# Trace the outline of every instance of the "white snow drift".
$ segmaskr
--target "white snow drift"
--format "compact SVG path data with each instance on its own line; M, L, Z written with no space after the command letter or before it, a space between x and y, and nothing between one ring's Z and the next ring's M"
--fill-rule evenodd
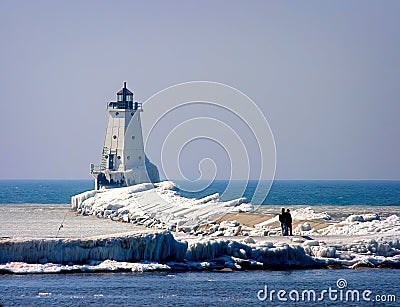
M176 230L180 227L190 231L197 227L201 224L210 222L224 215L228 212L252 212L255 208L249 204L245 204L245 198L240 198L224 202L220 198L218 193L199 199L182 197L177 193L178 189L176 185L170 181L164 181L154 185L146 183L124 188L115 189L100 191L90 191L74 196L71 201L73 209L84 215L94 215L100 217L106 217L116 220L135 223L149 227L172 230Z

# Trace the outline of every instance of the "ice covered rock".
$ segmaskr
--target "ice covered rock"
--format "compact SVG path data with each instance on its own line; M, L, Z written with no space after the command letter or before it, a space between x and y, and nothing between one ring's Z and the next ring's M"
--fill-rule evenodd
M255 244L256 243L254 239L250 237L245 238L243 241L245 242L243 243L250 244Z
M321 246L306 246L305 248L305 252L309 255L314 257L323 258L334 258L336 253L336 251L335 247Z
M294 220L319 220L317 219L329 220L331 219L330 215L325 212L315 212L315 210L310 207L304 207L306 208L301 208L294 210L291 213L293 221Z
M379 220L380 218L381 217L377 214L367 214L363 215L351 215L346 218L346 220L348 223L357 222L367 222L375 220Z
M136 272L155 271L170 270L169 266L165 264L143 262L145 263L120 262L112 260L107 260L99 262L93 261L88 264L60 264L54 263L36 264L21 262L10 262L6 264L0 264L0 271L16 274L25 274L60 273L83 272L104 272L129 271Z
M301 238L295 237L293 237L292 240L292 242L297 243L303 243L305 240Z
M222 228L226 228L239 226L239 222L235 221L237 220L233 220L231 221L221 221L223 222L219 223L219 227Z
M162 261L171 258L182 260L185 254L187 246L186 242L179 242L175 240L171 233L165 232L152 234L140 234L109 237L100 237L77 239L0 239L0 263L14 262L39 263L64 263L73 262L71 263L84 262L90 260L104 260L109 259L119 261L139 261L143 260L156 261Z
M0 271L11 272L64 272L68 270L73 271L115 271L164 269L157 264L152 267L142 267L143 261L154 261L166 263L165 269L171 268L178 269L216 269L228 268L235 269L258 268L302 266L306 267L336 264L351 266L366 258L376 266L381 264L395 267L400 265L400 243L398 237L374 239L359 239L353 242L331 245L320 240L307 240L303 242L294 238L290 244L283 242L266 242L262 239L255 240L249 236L239 241L208 237L196 238L185 235L186 241L177 241L169 232L152 233L154 234L104 236L80 239L0 239L0 267Z
M319 241L315 240L306 240L303 244L303 246L319 246Z
M325 228L319 230L319 233L323 235L367 235L374 234L378 233L388 235L400 235L400 218L396 215L392 215L384 219L380 219L378 215L373 216L369 215L362 216L356 215L352 215L342 222L331 225ZM366 220L363 220L365 216Z
M107 190L85 192L71 198L71 202L72 208L82 215L93 215L99 217L103 217L121 221L127 221L148 227L189 232L196 231L196 228L202 224L208 223L216 220L227 213L234 210L238 212L250 212L255 208L249 204L245 204L245 198L240 198L228 201L222 201L218 193L210 195L200 199L182 197L179 193L179 189L176 184L170 181L166 181L155 184L145 183L123 188L119 188Z
M163 232L162 233L105 237L96 237L84 239L4 239L0 240L0 263L22 262L26 263L39 264L54 263L52 264L81 263L93 261L115 261L119 263L109 262L104 263L111 271L114 264L121 270L124 266L133 268L127 264L120 264L124 262L151 261L173 261L180 262L184 260L190 262L207 261L222 257L233 257L244 260L253 261L267 265L275 266L286 265L309 265L312 261L300 246L290 246L286 244L280 244L264 243L260 245L254 244L250 245L230 240L215 240L208 238L188 242L175 240L171 233Z
M199 199L195 201L194 202L195 205L198 205L207 203L211 201L218 201L220 196L219 193L215 193L215 194L210 195L203 198Z
M240 212L247 213L253 213L255 211L254 206L254 205L246 203L242 203L239 205L235 206L232 210L232 212L237 212L242 213ZM245 199L242 200L245 201Z
M291 246L286 244L281 246L275 246L270 248L266 247L252 250L252 259L262 263L267 267L271 265L287 267L292 265L301 266L311 266L314 262L312 258L306 254L304 249L300 246Z
M80 205L86 200L90 198L92 198L98 193L102 191L91 190L93 191L91 191L83 192L83 193L73 196L72 195L71 201L72 209L77 210Z
M255 229L249 232L250 237L251 236L256 236L254 237L261 236L268 236L271 232L270 230L262 229Z
M361 240L347 244L342 245L337 247L338 250L351 252L357 254L365 254L389 257L396 255L400 255L400 251L399 246L398 239L385 239L383 238L378 240L373 239Z

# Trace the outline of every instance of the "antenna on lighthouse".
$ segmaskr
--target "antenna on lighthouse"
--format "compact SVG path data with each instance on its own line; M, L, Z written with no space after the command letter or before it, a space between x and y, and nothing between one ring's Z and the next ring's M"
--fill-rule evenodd
M124 82L124 87L126 90L126 83L128 82Z

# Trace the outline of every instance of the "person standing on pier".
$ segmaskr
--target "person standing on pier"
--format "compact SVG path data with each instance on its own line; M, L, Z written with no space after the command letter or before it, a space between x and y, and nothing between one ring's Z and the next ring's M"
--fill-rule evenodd
M288 231L287 227L286 216L285 208L282 208L282 211L280 215L279 213L279 220L281 224L282 234L283 236L287 236L287 231Z
M292 217L290 212L290 208L289 210L288 208L284 214L285 219L286 223L287 231L287 235L292 236L293 236L292 231Z

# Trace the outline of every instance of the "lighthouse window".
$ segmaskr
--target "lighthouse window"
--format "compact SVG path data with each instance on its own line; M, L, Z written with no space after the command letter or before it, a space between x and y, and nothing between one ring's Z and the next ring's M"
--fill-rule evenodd
M113 139L116 139L118 137L115 135L114 134Z
M139 156L138 159L141 160L141 156Z
M132 140L136 139L135 138L135 136L132 136Z
M121 156L117 156L118 159L121 159Z
M123 95L121 94L119 95L118 96L118 101L123 101Z
M108 159L108 155L106 155L105 158Z
M127 156L127 160L130 160L130 156Z
M131 116L135 115L134 114L134 112L131 112Z
M133 100L131 95L127 95L126 100L128 101L132 101Z
M119 114L119 112L116 112L115 115L118 116Z

